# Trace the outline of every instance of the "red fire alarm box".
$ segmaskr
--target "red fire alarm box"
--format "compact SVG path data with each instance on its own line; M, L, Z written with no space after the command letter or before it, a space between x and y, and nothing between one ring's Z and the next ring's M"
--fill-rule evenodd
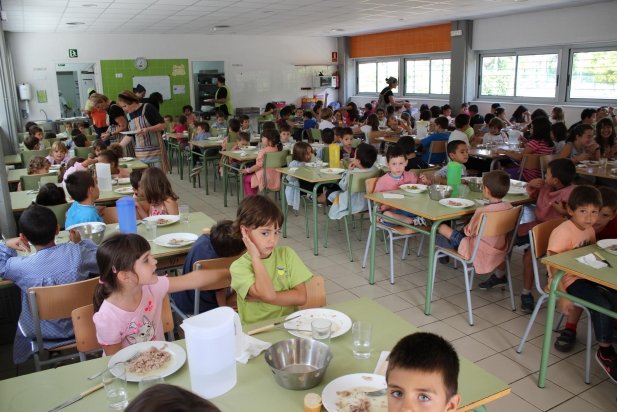
M332 52L331 55L332 62L335 63L338 61L338 52Z

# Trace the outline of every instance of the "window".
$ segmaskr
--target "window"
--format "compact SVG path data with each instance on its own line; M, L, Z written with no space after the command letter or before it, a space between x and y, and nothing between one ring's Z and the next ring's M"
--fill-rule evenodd
M450 59L408 59L405 63L405 94L422 94L426 95L430 94L445 95L449 95L450 85Z
M556 98L559 54L555 53L548 54L535 54L488 56L481 56L481 67L480 96L519 97L546 98Z
M603 51L585 51L572 53L571 78L569 92L569 97L573 99L600 99L604 100L609 99L613 100L617 98L617 50L605 50Z
M368 93L375 94L380 92L387 85L385 82L386 78L391 77L399 78L399 60L391 60L389 61L358 62L357 66L358 82L357 89L358 93ZM393 93L398 93L398 88L392 89Z

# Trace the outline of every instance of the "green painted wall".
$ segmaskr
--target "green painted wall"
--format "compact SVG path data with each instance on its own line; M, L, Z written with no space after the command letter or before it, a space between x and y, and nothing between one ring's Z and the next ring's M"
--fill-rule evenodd
M169 114L173 116L181 114L183 106L190 104L190 80L191 72L188 59L148 59L148 67L144 70L137 70L134 66L134 60L101 60L101 70L103 86L103 93L112 100L116 100L118 94L124 90L132 90L134 76L170 76L171 99L164 101L160 108L160 112L162 116ZM184 94L174 94L174 86L184 86ZM121 78L115 76L119 73L123 74ZM147 96L152 92L148 89Z

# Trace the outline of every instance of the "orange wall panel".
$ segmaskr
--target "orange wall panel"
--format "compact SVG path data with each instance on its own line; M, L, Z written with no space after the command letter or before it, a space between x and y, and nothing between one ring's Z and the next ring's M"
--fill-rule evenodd
M358 58L382 56L396 56L400 55L451 51L451 42L450 37L451 23L422 27L356 36L351 37L350 58Z

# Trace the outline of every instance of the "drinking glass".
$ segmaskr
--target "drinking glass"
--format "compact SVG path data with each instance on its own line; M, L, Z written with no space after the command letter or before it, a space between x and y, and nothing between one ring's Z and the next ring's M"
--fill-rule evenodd
M608 163L608 159L605 157L601 157L599 160L599 167L606 167Z
M332 322L327 319L314 319L311 323L312 338L320 341L326 344L330 344L332 326Z
M365 359L370 358L371 352L372 330L372 324L365 321L355 321L352 326L352 350L354 358Z
M143 378L139 381L138 386L140 392L142 392L147 389L158 384L160 384L164 383L164 378L160 376L156 375L152 375Z
M179 206L179 211L180 217L182 222L188 224L189 220L189 216L190 210L189 206L184 204Z
M126 378L126 366L121 362L110 367L103 373L102 378L109 408L115 410L123 410L128 404L128 398Z
M157 226L156 221L148 220L144 221L145 235L146 240L151 241L152 241L156 238L157 234Z

